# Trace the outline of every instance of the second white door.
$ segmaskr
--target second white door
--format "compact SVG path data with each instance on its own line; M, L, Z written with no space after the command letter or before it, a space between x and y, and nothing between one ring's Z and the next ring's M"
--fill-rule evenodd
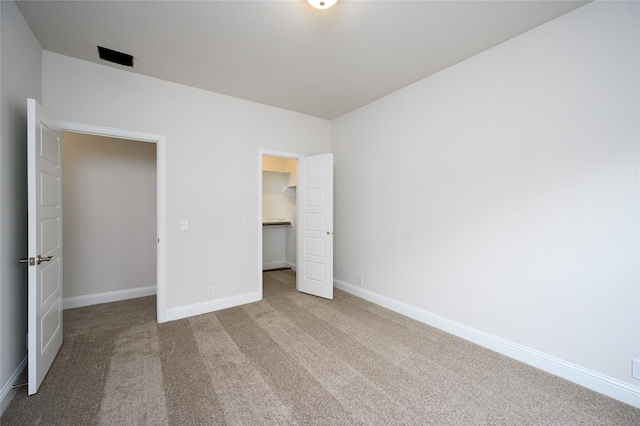
M305 157L298 159L297 208L298 231L297 236L297 263L296 286L298 291L329 299L333 299L333 153L316 156Z
M40 105L33 99L28 99L27 135L28 169L28 259L24 259L28 266L28 395L36 393L62 345L63 338L62 315L62 210L61 187L61 134L56 122L48 117Z

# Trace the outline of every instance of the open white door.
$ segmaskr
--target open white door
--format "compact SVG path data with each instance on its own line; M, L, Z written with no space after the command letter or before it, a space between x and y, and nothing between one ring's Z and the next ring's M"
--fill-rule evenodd
M28 395L36 393L59 350L63 340L62 313L62 218L61 167L61 133L55 121L47 117L42 108L34 99L28 99L27 135L28 173L28 259L23 259L28 265Z
M298 291L333 300L333 154L325 154L320 156L303 157L298 160L297 205L298 230L297 235L297 263L296 286Z

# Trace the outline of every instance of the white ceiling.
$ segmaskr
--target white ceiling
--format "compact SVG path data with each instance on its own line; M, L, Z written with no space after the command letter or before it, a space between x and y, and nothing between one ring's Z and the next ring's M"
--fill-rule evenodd
M432 1L388 1L340 0L332 9L316 10L302 0L236 1L17 1L19 7L42 47L46 50L240 98L328 119L335 118L527 31L587 3L573 0L497 1ZM105 62L98 58L97 45L134 55L134 69Z

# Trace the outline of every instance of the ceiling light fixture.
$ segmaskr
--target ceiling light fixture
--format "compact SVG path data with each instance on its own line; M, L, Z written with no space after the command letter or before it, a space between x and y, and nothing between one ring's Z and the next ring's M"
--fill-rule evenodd
M308 3L314 7L318 9L327 9L334 5L337 1L338 0L307 0Z

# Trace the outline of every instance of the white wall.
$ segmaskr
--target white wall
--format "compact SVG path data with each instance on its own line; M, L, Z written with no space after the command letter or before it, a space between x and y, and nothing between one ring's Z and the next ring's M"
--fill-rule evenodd
M64 284L63 289L65 304L73 307L102 302L104 292L124 298L133 297L138 294L134 291L156 286L156 144L129 140L73 133L63 133L63 198Z
M55 119L157 134L166 135L166 297L169 319L185 316L259 298L259 263L258 233L261 228L261 207L258 203L259 193L259 170L257 158L260 148L308 154L329 152L330 125L328 121L164 81L44 51L43 58L43 105ZM189 231L179 231L180 219L189 220ZM207 299L208 286L216 287L216 299ZM247 217L249 226L241 227L242 216Z
M494 341L523 348L591 378L591 386L600 377L628 397L627 402L640 406L640 382L631 377L631 357L640 358L639 217L639 4L632 2L594 2L332 122L332 150L335 156L335 278L354 293L357 275L363 275L368 297L389 300L429 318L439 318Z
M11 387L26 357L26 344L27 322L26 309L27 267L18 263L19 258L27 256L26 146L26 99L30 97L40 100L41 92L42 49L24 20L17 7L13 1L1 1L0 6L1 23L0 42L0 84L1 90L0 115L1 119L0 160L0 363L0 413L4 410L14 393Z
M263 183L263 190L262 194L263 198L262 215L263 220L284 219L288 218L286 206L286 197L282 189L288 184L289 178L289 174L285 173L269 171L263 171L262 175Z
M263 229L262 242L263 246L262 265L262 270L272 270L287 267L286 260L286 228L290 225L275 225L271 226L264 226Z

